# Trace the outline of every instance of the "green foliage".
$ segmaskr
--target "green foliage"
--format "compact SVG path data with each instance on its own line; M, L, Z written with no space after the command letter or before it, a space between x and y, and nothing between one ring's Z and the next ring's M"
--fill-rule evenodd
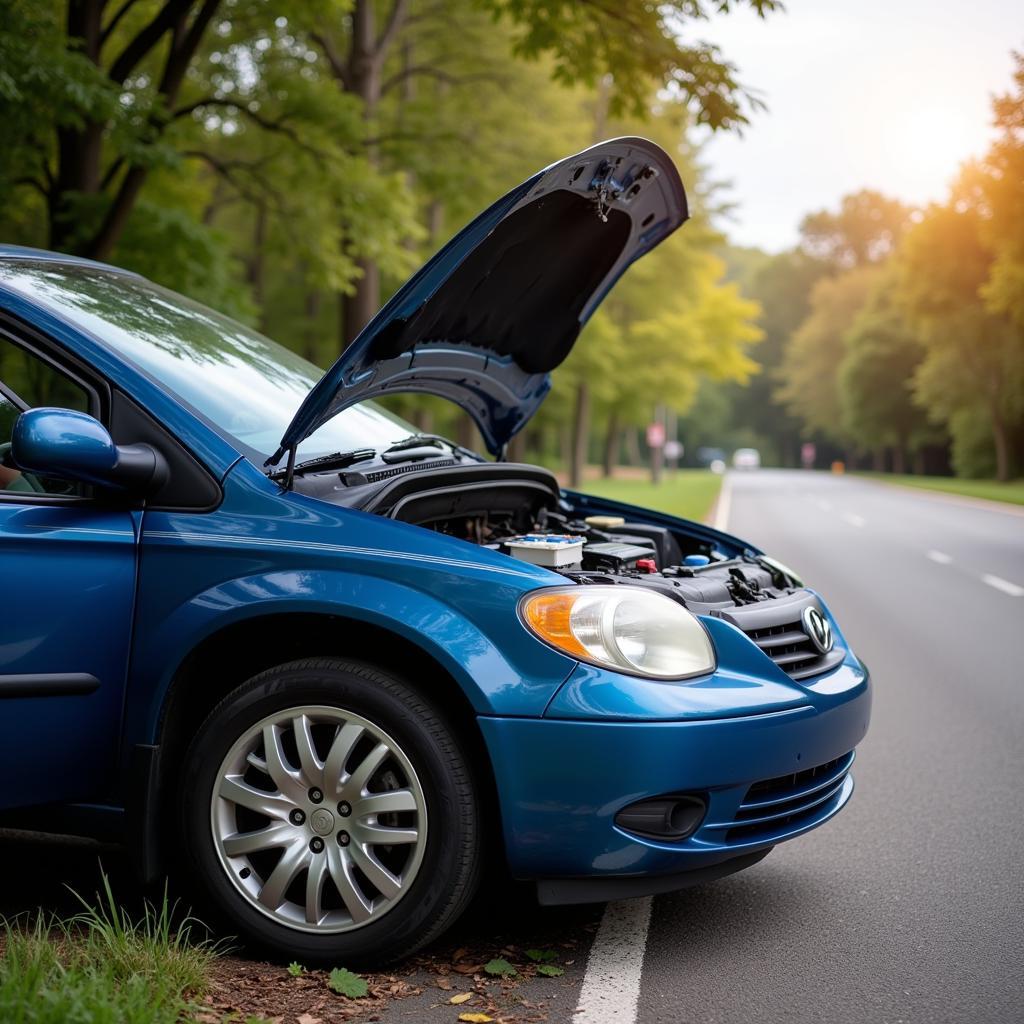
M79 1021L100 1024L174 1024L185 1017L193 999L203 992L216 949L202 942L193 942L191 933L197 922L187 919L175 928L175 909L165 898L159 907L146 905L141 921L134 921L115 902L108 880L104 877L104 891L95 907L83 901L84 911L67 923L39 916L30 926L5 923L2 930L3 957L0 961L0 1018L7 1024L65 1024Z
M716 128L736 127L747 122L745 110L759 103L737 83L734 67L724 59L717 47L707 43L685 41L689 25L707 18L709 11L726 11L740 3L727 0L643 0L626 4L612 0L583 4L567 0L480 0L482 7L490 9L521 30L515 38L515 53L528 57L551 56L556 79L568 84L582 83L592 87L609 71L614 75L616 87L611 111L641 117L646 113L650 93L657 88L663 88L692 104L697 122ZM779 0L748 0L761 17L783 7Z
M564 969L560 967L550 964L542 964L537 969L537 974L547 977L558 977L564 975Z
M883 272L873 267L863 267L839 276L822 278L811 290L809 315L788 340L779 371L780 384L776 392L777 399L810 430L815 430L839 442L847 441L847 436L840 420L839 371L846 353L845 337Z
M506 978L510 978L515 977L518 973L515 968L507 959L501 958L493 958L484 965L484 970L488 975Z
M368 994L368 985L364 978L357 974L344 968L334 968L330 973L327 986L336 993L351 999L356 999L364 997Z
M288 963L287 968L288 974L293 977L301 977L305 972L305 968L301 963L295 961Z
M902 458L903 453L942 441L942 432L929 424L925 411L913 398L913 381L924 354L921 343L900 307L895 274L886 274L879 281L854 319L844 338L845 350L838 372L841 426L845 436L855 439L857 447L863 450L891 447Z
M550 963L557 959L558 954L554 950L533 948L525 950L525 955L529 960L539 963Z
M810 255L836 267L846 269L884 261L894 252L911 222L912 209L904 204L872 190L863 190L844 197L838 212L820 211L806 216L800 226L802 247Z

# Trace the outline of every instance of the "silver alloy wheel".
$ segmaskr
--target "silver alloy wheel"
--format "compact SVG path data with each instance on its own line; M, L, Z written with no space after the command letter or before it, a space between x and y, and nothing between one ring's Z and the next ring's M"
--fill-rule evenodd
M413 766L398 744L377 725L342 708L303 705L273 714L251 727L236 741L221 764L211 802L211 828L219 860L233 884L254 908L282 925L311 933L348 932L378 920L407 893L421 865L427 837L426 802Z

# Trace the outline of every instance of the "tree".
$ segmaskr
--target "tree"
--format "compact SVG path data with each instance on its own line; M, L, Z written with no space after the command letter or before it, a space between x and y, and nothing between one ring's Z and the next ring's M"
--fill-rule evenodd
M915 396L935 417L949 423L957 454L970 448L957 444L958 424L968 430L983 415L990 428L996 478L1007 481L1014 470L1013 433L1024 418L1024 331L1007 314L993 313L981 294L991 276L994 255L983 240L986 213L969 196L961 196L945 206L932 205L905 241L899 257L902 302L925 347L925 356L915 376ZM972 474L979 469L954 458L958 472Z
M902 203L872 190L863 190L843 197L839 212L821 211L807 215L800 224L801 248L810 255L840 269L847 269L884 261L894 252L911 221L912 210Z
M798 249L771 256L764 256L744 274L735 278L742 292L760 305L761 311L756 323L765 336L756 353L761 370L744 385L730 384L721 389L730 409L727 419L729 432L706 438L708 445L719 446L729 443L729 437L735 437L734 445L767 448L766 461L777 461L785 465L796 465L799 461L799 445L805 434L800 420L776 399L777 376L786 344L810 311L810 297L816 283L833 272L829 267ZM709 390L716 385L704 385Z
M869 265L838 276L822 278L814 287L810 296L810 313L786 344L782 362L777 375L779 384L775 393L777 399L811 431L818 431L841 444L851 441L839 417L840 404L838 373L846 353L844 339L879 279L880 269Z
M892 472L906 472L905 456L941 439L941 432L929 424L925 411L913 399L913 380L924 354L923 347L908 323L895 293L895 275L887 272L878 281L844 337L845 353L839 366L838 381L842 430L858 447L879 452L887 448L892 451Z
M219 7L221 0L166 0L162 3L123 3L115 8L105 0L68 0L63 27L53 7L6 0L3 48L9 56L20 44L25 50L6 66L6 80L0 116L20 133L4 141L21 151L24 166L16 182L34 187L44 199L50 247L101 259L108 258L120 238L151 170L172 158L164 142L191 65Z
M982 295L990 311L997 315L1005 314L1024 330L1024 53L1015 53L1015 91L996 98L993 104L995 125L1000 134L980 166L968 169L967 175L973 177L985 209L982 233L994 256L989 279L982 288Z
M651 89L664 87L691 110L695 121L715 129L738 127L747 121L747 110L758 103L737 81L734 69L714 46L704 43L686 44L682 37L687 24L706 17L708 9L730 10L730 0L671 0L667 3L644 2L630 5L597 0L586 3L543 0L475 0L470 4L453 0L432 4L393 0L380 10L373 0L352 0L351 11L328 9L326 15L315 15L310 25L311 37L322 51L338 88L359 98L368 124L369 156L375 167L395 167L377 141L394 137L395 111L384 103L389 89L426 77L447 86L446 93L477 87L479 77L455 74L445 63L426 61L402 46L408 40L414 49L426 26L441 27L447 34L458 36L465 24L473 25L474 12L485 12L513 32L513 54L538 61L551 61L554 78L564 86L582 85L595 89L606 74L615 75L609 102L611 112L629 111L635 117L648 117ZM350 341L380 305L380 276L374 259L361 257L358 278L344 301L344 341ZM780 6L778 0L747 0L762 18Z

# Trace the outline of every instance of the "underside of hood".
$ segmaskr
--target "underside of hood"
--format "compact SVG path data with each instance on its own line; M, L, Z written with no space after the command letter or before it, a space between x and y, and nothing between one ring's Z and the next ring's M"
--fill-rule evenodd
M473 418L492 454L498 455L535 412L550 388L550 372L565 360L584 325L613 284L634 260L652 248L686 220L687 206L682 184L670 157L655 144L635 137L607 141L541 170L482 213L423 266L374 317L304 400L270 462L274 463L342 409L370 398L401 391L440 395L458 404Z

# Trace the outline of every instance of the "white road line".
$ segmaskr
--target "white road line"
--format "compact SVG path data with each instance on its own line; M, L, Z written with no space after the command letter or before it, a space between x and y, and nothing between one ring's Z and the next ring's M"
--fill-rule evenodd
M727 473L723 479L716 506L713 527L723 532L727 531L731 504L731 478Z
M574 1024L635 1024L644 954L651 913L652 898L645 897L609 903L606 907L596 938L589 955L587 967L576 1010L572 1018Z
M832 510L832 505L830 501L824 500L819 499L816 503L821 510L826 512Z
M936 563L942 565L947 565L953 562L952 556L940 551L932 549L927 552L926 557Z
M994 575L988 574L984 574L981 578L984 583L1013 597L1020 597L1024 596L1024 587L1018 585Z
M843 514L842 518L848 523L856 527L863 527L866 521L864 518L856 514L847 512Z

